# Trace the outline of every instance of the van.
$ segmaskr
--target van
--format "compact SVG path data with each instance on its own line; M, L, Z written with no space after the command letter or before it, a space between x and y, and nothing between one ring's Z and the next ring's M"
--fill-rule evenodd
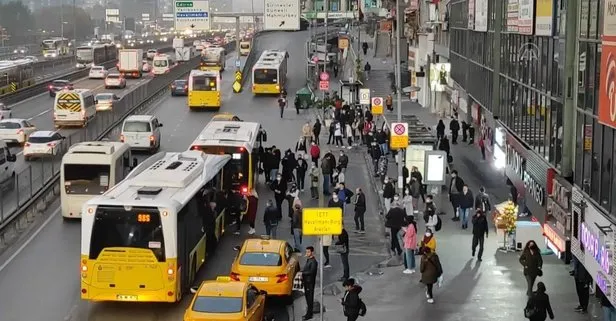
M90 120L96 115L96 106L94 94L90 89L76 89L74 90L64 90L57 93L55 98L53 120L54 118L54 126L57 128L64 126L76 126L85 127Z
M240 55L244 56L248 56L250 54L251 46L251 42L249 41L241 41L240 44Z
M0 190L4 189L5 185L11 183L11 179L14 179L15 175L15 171L14 167L16 160L16 155L12 154L11 153L9 148L4 140L0 140Z
M164 126L162 125L155 116L147 115L133 115L126 118L123 123L121 132L120 141L128 144L132 149L139 150L146 150L152 153L154 153L158 151L160 147L161 137L161 133L160 128Z

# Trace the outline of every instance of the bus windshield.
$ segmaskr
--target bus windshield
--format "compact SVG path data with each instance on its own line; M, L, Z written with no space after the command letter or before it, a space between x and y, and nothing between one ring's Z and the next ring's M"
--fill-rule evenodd
M240 191L242 187L247 186L249 177L250 155L244 148L212 146L200 146L198 149L207 154L220 155L224 154L231 155L232 159L227 163L223 169L223 188L226 190Z
M102 194L109 188L110 182L110 165L94 164L64 164L64 187L67 194L96 195Z
M201 76L196 76L192 78L192 89L195 91L216 91L217 89L217 85L216 83L217 81L215 77Z
M275 69L257 69L253 71L254 79L254 83L259 84L276 84L278 83L277 74L277 70Z
M56 41L50 40L46 40L44 41L43 41L42 45L44 49L56 49Z
M153 65L156 67L167 67L168 65L168 61L166 60L154 60Z
M94 223L92 229L90 248L90 259L97 259L100 254L105 248L116 247L125 247L145 249L150 249L156 257L159 262L165 262L164 238L160 214L157 208L142 208L120 207L112 206L106 207L102 206L97 208Z

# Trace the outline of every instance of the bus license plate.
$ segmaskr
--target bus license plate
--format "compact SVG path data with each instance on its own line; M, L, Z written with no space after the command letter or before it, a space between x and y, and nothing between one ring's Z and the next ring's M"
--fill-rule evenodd
M117 299L123 301L137 301L137 296L133 295L117 295Z
M249 277L249 281L252 282L267 282L268 280L268 278L266 277Z

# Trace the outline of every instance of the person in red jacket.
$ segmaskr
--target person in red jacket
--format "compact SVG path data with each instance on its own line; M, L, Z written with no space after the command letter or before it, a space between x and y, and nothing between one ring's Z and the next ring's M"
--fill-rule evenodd
M313 163L317 168L318 166L318 161L320 158L320 149L318 145L314 142L311 143L310 151L309 152Z

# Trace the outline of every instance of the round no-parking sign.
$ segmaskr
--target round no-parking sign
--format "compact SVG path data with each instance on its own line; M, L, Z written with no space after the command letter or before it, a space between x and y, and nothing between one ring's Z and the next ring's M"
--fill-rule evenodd
M392 130L390 134L390 147L393 149L400 149L407 148L409 144L408 123L392 123L391 126Z

